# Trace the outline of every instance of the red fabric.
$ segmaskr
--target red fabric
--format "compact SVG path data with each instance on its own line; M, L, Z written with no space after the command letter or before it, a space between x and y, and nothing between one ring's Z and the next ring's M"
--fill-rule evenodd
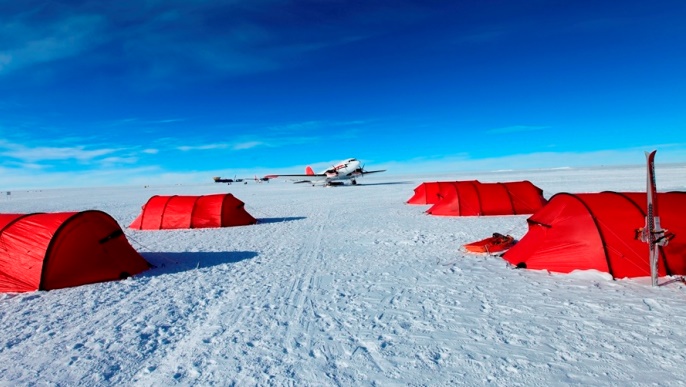
M228 196L234 197L232 195L218 194L208 195L199 197L192 215L191 228L222 227L222 211L216 209L222 209L224 198Z
M405 203L409 204L422 205L427 204L426 191L426 186L430 184L434 184L435 183L425 182L414 188L414 193L412 197Z
M553 196L547 204L528 219L529 229L526 235L514 246L503 255L504 259L514 265L519 265L531 269L543 269L555 272L567 273L577 269L584 270L593 269L610 273L616 278L650 276L647 244L635 238L635 230L645 225L646 193L634 193L602 192L579 194L561 193ZM662 227L678 235L663 248L658 267L659 275L686 275L686 192L658 193L658 200L664 213L660 215Z
M224 198L222 205L221 217L223 226L237 226L256 223L256 221L244 208L244 203L228 193Z
M505 185L501 183L483 183L478 185L477 184L482 211L480 215L508 215L515 214L509 194Z
M631 200L629 196L613 192L604 192L599 194L579 194L595 220L596 228L603 241L603 253L609 263L609 271L616 278L627 278L645 276L650 276L650 269L648 259L648 249L647 244L635 238L637 228L641 227L645 221L645 215L639 204ZM665 275L664 266L659 264L659 275ZM643 203L646 199L646 194L642 194Z
M477 187L480 183L477 181L460 181L456 182L442 182L438 183L439 193L436 195L440 198L435 204L426 211L428 214L450 216L475 216L481 214L481 204Z
M142 230L147 229L168 229L191 228L222 227L236 226L254 224L258 222L244 208L244 203L229 193L199 196L154 196L143 206L141 214L133 221L129 227Z
M99 211L32 214L16 217L14 222L4 223L10 217L0 214L0 224L6 224L0 230L0 292L20 292L55 289L118 279L127 276L137 274L149 268L149 264L131 247L116 221L107 214Z
M169 198L162 214L161 228L166 229L186 229L191 227L191 215L198 199L198 196L173 196Z
M511 182L503 183L506 185L514 210L514 214L532 214L541 208L546 204L546 200L543 195L543 191L538 187L529 181L521 181L517 182Z
M427 210L428 214L444 216L476 216L526 214L531 214L542 207L546 202L541 189L527 181L498 183L483 183L476 181L458 181L456 182L442 182L438 183L440 200Z
M133 221L129 227L141 230L144 229L158 229L162 228L162 219L167 203L171 198L171 196L157 196L157 195L150 198L146 204L142 208L141 214Z
M556 194L548 204L528 219L529 230L524 237L504 254L503 258L514 265L526 264L526 268L537 270L546 269L553 271L567 273L579 268L592 269L608 272L608 267L602 249L602 243L597 232L592 232L595 228L592 216L586 210L583 203L576 196L568 194Z
M21 214L0 214L0 230L1 230L11 222L18 218L25 215Z
M477 181L463 181L454 183L458 196L454 198L446 198L445 203L439 203L447 206L456 205L449 202L455 200L457 203L459 210L455 215L464 216L478 216L482 214L482 210L480 197L478 187L481 183ZM438 208L433 210L442 213ZM444 214L449 216L449 212Z
M657 195L660 202L660 210L661 227L673 233L675 236L667 245L661 248L663 254L666 258L667 267L670 273L675 274L681 274L686 273L686 192L671 192Z
M434 205L425 212L431 214L439 208L438 212L444 212L459 213L460 211L457 189L454 182L437 182L433 188L435 192L435 196L437 199L433 201Z
M417 186L414 190L414 195L406 202L409 204L425 205L426 204L435 204L441 199L438 195L439 191L439 182L425 182Z

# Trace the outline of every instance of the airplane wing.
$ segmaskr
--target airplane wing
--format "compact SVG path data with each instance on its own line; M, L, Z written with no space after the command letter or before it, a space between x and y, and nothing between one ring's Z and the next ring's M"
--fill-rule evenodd
M361 174L364 175L374 173L384 172L387 170L375 170L373 171L361 171Z
M265 178L289 177L324 177L325 179L326 175L324 174L317 174L313 175L305 174L269 174L271 175L266 175Z
M352 177L360 177L365 175L375 173L384 172L387 170L378 170L370 171L360 170L356 170L352 172L351 172L345 176Z

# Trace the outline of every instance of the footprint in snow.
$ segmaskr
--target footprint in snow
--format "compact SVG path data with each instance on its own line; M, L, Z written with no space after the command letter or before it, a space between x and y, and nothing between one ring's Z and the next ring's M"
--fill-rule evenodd
M643 299L643 303L649 308L647 309L651 311L655 310L659 310L661 309L660 305L656 300L652 299Z

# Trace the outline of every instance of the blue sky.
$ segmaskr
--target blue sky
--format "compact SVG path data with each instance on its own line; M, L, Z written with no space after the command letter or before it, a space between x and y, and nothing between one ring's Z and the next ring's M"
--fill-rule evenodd
M272 0L198 1L160 0L0 1L0 189L42 187L209 182L212 176L244 176L299 172L307 164L319 169L350 156L364 161L368 169L389 168L389 173L547 168L643 163L643 150L658 149L657 163L686 162L686 2L680 0L628 1L538 0L406 1Z

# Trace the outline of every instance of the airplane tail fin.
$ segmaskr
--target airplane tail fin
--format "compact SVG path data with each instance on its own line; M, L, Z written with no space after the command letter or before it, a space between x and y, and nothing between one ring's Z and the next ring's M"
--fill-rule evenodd
M308 175L315 175L314 171L313 170L310 166L307 166L305 170L307 176Z

